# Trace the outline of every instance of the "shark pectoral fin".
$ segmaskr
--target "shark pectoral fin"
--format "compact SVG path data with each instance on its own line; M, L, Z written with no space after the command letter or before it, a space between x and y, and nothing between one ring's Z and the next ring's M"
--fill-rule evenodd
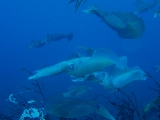
M96 110L96 114L97 113L105 117L106 118L108 118L110 120L115 120L115 119L108 111L104 106L101 106L100 108Z

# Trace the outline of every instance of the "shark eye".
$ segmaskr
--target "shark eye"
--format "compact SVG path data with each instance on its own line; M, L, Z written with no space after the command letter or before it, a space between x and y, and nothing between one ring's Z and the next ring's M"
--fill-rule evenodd
M70 70L75 70L76 67L75 64L71 64L70 66Z

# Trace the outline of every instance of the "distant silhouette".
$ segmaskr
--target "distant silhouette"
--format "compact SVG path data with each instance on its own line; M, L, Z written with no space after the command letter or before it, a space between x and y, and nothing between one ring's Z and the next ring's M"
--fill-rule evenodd
M70 34L47 34L47 35L44 39L35 41L36 40L32 40L29 46L28 45L28 49L35 48L40 48L44 46L45 44L49 44L51 40L52 41L58 41L66 38L68 41L72 40L73 38L73 33L68 33Z
M40 48L44 46L46 44L50 42L46 39L42 40L37 40L39 41L32 40L30 46L29 44L28 49L35 48Z
M68 41L72 40L73 36L73 33L68 33L70 34L47 34L47 35L46 39L52 41L58 41L66 38Z
M67 3L69 4L73 2L76 2L75 7L75 12L77 12L79 7L82 2L83 1L84 1L83 4L88 0L71 0Z
M154 0L151 2L146 2L146 3L142 0L136 0L135 5L136 5L136 9L134 13L134 14L147 12L147 11L151 9L151 10L156 7L157 3L158 5L159 0Z

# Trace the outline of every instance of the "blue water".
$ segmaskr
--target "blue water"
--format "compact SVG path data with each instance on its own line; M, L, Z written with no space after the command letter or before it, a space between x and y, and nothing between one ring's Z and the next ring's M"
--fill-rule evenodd
M80 6L77 13L74 12L74 3L67 5L67 0L21 0L0 0L0 57L0 92L1 98L0 111L10 112L8 109L4 108L3 104L7 105L10 103L5 100L11 94L6 90L9 89L13 93L18 94L22 91L27 91L21 87L21 85L32 88L31 81L28 80L29 74L26 72L21 70L21 68L25 68L33 72L38 69L47 66L53 65L61 61L66 60L69 55L74 52L79 52L76 46L83 46L97 48L107 48L113 51L118 56L126 55L128 58L128 67L140 66L144 70L148 71L155 79L159 80L159 73L152 69L155 66L160 65L160 56L159 52L160 44L160 33L159 35L160 27L160 17L154 18L151 10L142 14L138 14L138 16L143 18L146 26L145 32L141 38L130 40L120 38L115 31L112 30L99 19L99 18L92 14L85 14L82 10L86 9L93 4L97 4L100 8L110 12L120 11L127 12L134 12L135 8L135 0L97 0L88 0L85 4ZM41 78L40 82L44 81L45 87L44 93L46 97L52 93L60 91L65 92L69 86L83 84L93 87L93 92L91 97L92 99L94 93L100 93L114 98L114 93L104 89L104 87L100 85L92 83L73 83L70 78L70 77L65 74ZM137 81L130 84L122 90L127 93L134 92L138 99L142 104L143 106L152 99L157 96L157 92L148 89L148 87L157 88L153 80L148 78L146 81ZM67 41L66 39L48 44L41 48L37 48L29 50L27 48L32 39L37 40L43 39L47 33L53 34L56 33L69 33L73 32L74 36L71 41ZM109 111L112 111L112 106L110 105Z

